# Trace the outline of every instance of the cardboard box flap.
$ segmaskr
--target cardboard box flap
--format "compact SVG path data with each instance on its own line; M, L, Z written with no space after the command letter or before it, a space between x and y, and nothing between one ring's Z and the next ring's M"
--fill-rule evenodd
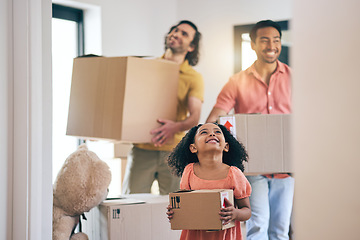
M191 192L195 190L190 190L183 189L179 190L173 193L182 193Z
M141 204L145 203L145 201L137 199L131 198L120 198L118 199L111 199L105 200L100 204L103 206L123 205L136 204Z

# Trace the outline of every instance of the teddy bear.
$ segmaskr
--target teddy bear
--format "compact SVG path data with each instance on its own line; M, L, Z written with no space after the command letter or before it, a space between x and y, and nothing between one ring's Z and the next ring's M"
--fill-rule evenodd
M53 240L87 240L88 236L83 232L73 233L80 220L80 216L89 211L106 199L108 192L108 187L111 181L111 173L107 164L101 160L99 158L94 152L88 150L87 146L83 144L73 153L67 158L58 174L53 187Z

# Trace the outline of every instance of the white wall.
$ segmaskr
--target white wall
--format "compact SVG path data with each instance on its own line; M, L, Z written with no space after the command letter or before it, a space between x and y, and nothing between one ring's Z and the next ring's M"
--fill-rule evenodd
M103 54L107 56L139 55L142 56L158 56L163 53L164 45L164 37L171 25L176 23L176 0L159 0L147 1L143 0L121 1L113 0L107 2L106 6L103 6L102 10L103 50Z
M104 56L126 56L130 55L141 56L158 56L162 54L164 50L164 38L171 25L176 23L176 0L154 0L150 1L142 0L109 0L105 1L97 0L79 0L75 1L63 0L56 0L54 2L85 9L93 9L93 7L99 7L100 11L101 25L101 41L101 51ZM85 26L85 31L92 30L92 26ZM92 41L91 36L85 40ZM93 53L91 49L85 53ZM85 34L89 34L87 31Z
M294 65L294 104L293 125L294 137L293 152L296 176L295 205L295 223L296 239L326 239L330 240L345 239L359 239L360 233L360 190L359 183L360 157L359 153L360 139L360 79L359 75L360 57L359 41L360 37L360 16L358 12L360 5L359 1L346 0L342 1L337 0L331 1L321 0L317 1L305 0L297 0L294 5L294 15L293 34L294 44L292 61Z

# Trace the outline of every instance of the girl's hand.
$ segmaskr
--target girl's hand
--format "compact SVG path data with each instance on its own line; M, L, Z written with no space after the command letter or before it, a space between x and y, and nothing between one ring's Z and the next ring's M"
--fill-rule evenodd
M224 221L223 223L224 225L228 223L234 219L238 221L244 221L248 220L251 216L251 209L249 199L248 197L240 199L235 199L235 202L237 206L237 208L236 208L231 204L229 200L225 198L224 200L225 204L226 207L221 209L220 213L220 219Z
M223 225L225 225L232 221L234 219L236 219L238 213L238 209L235 208L227 198L224 198L224 202L226 207L221 209L219 215L220 213L220 218L223 222Z
M167 213L166 213L168 216L169 222L173 217L174 211L173 213L172 208L170 204L167 206Z

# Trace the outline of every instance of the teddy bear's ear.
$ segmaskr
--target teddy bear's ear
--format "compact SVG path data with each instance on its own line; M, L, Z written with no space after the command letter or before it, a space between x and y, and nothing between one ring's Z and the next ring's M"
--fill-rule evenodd
M85 144L81 144L78 148L78 150L86 150L87 151L88 149L87 145L84 143Z

